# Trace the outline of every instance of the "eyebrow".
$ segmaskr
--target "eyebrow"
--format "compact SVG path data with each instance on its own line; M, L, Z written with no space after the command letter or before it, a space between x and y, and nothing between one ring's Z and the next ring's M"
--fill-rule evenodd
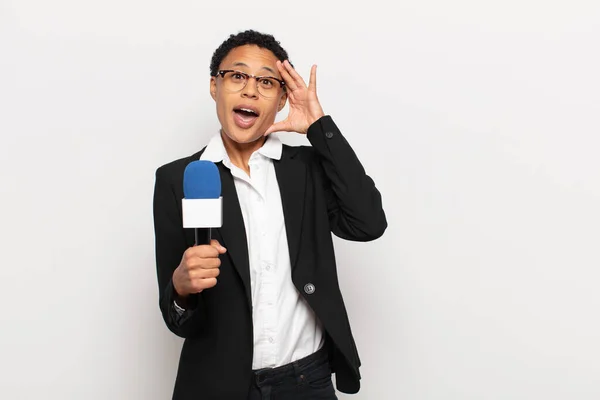
M232 65L232 66L236 67L237 66L241 66L249 68L250 67L246 64L242 62L237 62ZM260 68L268 71L273 74L276 74L274 70L268 67L264 66Z

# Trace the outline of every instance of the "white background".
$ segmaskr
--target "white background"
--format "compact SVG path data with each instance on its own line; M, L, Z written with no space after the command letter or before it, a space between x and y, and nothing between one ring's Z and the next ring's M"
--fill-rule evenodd
M422 1L408 2L293 2L112 0L96 1L0 1L0 385L0 399L162 400L170 398L181 342L163 325L158 306L151 205L156 167L199 150L219 126L209 93L209 63L213 51L229 34L250 28L275 34L306 79L312 63L318 64L319 93L325 111L333 116L382 192L390 228L381 240L363 244L336 240L340 279L363 364L363 390L352 399L476 400L600 399L600 120L600 2L589 0ZM288 133L283 139L298 145L304 139Z

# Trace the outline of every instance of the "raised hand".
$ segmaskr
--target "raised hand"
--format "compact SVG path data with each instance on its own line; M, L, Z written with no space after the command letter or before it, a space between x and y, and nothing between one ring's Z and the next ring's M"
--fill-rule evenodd
M265 136L273 132L282 131L306 134L309 126L324 115L324 113L318 99L316 91L316 65L313 65L311 69L310 78L308 87L303 79L295 70L287 60L283 62L277 61L277 66L282 77L286 84L288 96L289 109L289 113L286 119L280 122L275 123L265 131Z

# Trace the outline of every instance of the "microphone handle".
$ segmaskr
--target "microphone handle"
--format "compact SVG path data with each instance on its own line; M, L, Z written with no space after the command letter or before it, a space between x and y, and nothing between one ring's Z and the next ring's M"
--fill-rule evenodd
M198 245L206 245L210 244L211 240L211 228L195 228L195 244Z

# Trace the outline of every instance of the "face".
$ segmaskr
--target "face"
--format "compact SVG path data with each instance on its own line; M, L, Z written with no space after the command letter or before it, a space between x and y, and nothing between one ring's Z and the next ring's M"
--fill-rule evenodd
M211 77L210 86L210 93L216 103L217 113L223 132L232 140L238 143L250 143L262 138L264 133L274 122L276 115L285 105L287 94L283 89L279 88L272 98L266 98L258 92L255 78L250 78L244 88L237 92L231 92L224 89L224 82L221 76ZM219 70L235 70L257 76L270 76L282 80L276 65L277 58L271 51L254 45L245 45L233 49L223 60L220 65ZM252 110L253 112L244 111L242 110Z

